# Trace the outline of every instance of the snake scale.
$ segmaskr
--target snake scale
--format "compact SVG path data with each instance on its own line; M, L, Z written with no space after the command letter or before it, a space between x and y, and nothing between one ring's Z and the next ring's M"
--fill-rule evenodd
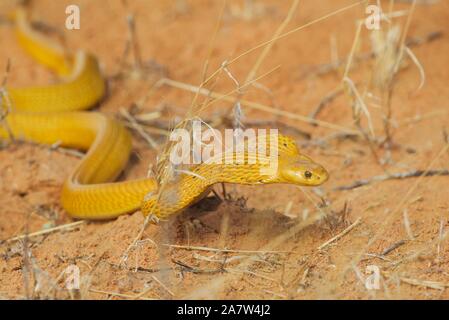
M260 162L239 164L201 163L190 167L191 174L182 173L164 187L162 192L158 195L159 183L155 178L144 178L130 181L114 182L126 165L132 149L131 134L120 122L102 113L84 111L99 103L105 93L105 84L97 58L93 55L81 50L75 53L70 53L32 28L25 10L19 9L13 14L14 28L19 44L39 63L47 67L60 76L61 81L55 84L20 88L7 88L1 100L3 111L10 109L0 127L0 139L7 140L14 138L50 145L58 143L62 146L87 151L84 157L64 182L61 195L61 203L66 212L73 218L98 220L114 218L120 215L133 212L140 209L144 215L153 214L160 218L165 218L180 211L205 196L216 183L256 184L285 183L307 186L317 186L328 180L328 173L323 167L301 153L292 138L278 134L277 170L270 174L262 174L261 167L269 164ZM235 151L217 155L223 158L236 156ZM246 160L250 156L247 150L243 150Z

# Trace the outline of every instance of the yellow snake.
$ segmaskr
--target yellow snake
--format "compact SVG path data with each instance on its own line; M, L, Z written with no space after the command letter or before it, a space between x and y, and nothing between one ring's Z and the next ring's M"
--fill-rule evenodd
M282 135L278 135L278 169L273 174L262 174L260 168L269 164L260 162L237 164L227 164L201 163L190 168L190 173L181 173L164 187L162 192L158 195L158 182L152 178L144 178L136 180L120 182L113 182L125 167L132 148L131 135L121 123L101 113L80 111L92 107L102 99L105 91L105 84L96 57L83 51L72 54L31 28L25 10L18 9L14 15L14 27L19 43L33 58L58 74L63 80L58 84L20 88L7 88L1 100L3 112L10 106L10 110L0 126L0 139L22 139L50 145L57 143L63 146L87 151L86 155L65 181L61 197L62 206L71 217L85 219L108 219L140 209L145 216L151 213L162 219L180 211L205 196L213 185L220 182L246 184L287 183L308 186L320 185L328 179L328 173L324 168L300 153L293 139ZM223 158L236 157L235 151L218 155ZM250 154L244 151L246 160Z

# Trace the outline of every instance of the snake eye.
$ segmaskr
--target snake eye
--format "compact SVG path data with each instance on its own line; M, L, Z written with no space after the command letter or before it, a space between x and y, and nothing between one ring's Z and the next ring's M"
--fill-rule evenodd
M305 178L310 179L312 177L312 173L309 171L305 171L304 174Z

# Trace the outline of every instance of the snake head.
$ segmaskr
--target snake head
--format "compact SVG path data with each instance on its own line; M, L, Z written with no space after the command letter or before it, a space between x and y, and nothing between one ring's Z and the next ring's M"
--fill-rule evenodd
M288 159L285 163L280 166L280 174L282 178L285 182L305 186L316 186L320 185L328 180L329 175L326 169L322 166L318 164L308 157L303 155L299 155L299 156Z

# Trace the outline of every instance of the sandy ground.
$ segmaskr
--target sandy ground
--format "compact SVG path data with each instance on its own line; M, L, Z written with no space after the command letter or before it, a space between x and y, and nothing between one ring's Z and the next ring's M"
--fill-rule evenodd
M316 190L281 185L256 187L226 186L231 200L220 203L205 201L164 223L148 226L139 242L128 250L141 229L144 219L139 212L107 222L83 222L73 227L19 241L0 243L0 298L57 298L126 299L130 298L295 299L333 298L342 299L449 299L449 246L446 235L449 230L448 176L441 176L382 181L346 191L335 191L336 187L385 173L363 138L330 139L325 143L313 143L338 131L243 107L245 114L244 122L275 121L280 130L294 136L303 147L303 151L329 170L331 179ZM33 19L62 32L68 49L82 48L93 52L99 57L109 85L109 95L98 109L106 113L118 115L121 107L139 113L161 110L167 120L183 116L191 103L193 94L170 86L155 87L155 82L164 77L195 85L200 83L212 36L222 5L222 1L138 1L30 0ZM449 156L443 136L449 120L448 57L449 2L443 0L430 4L418 4L408 31L408 38L422 38L433 32L442 31L440 38L411 47L426 73L425 84L417 93L420 72L410 59L406 59L397 77L392 100L393 138L395 146L391 151L391 161L383 166L390 173L447 168ZM358 6L279 40L273 47L258 74L280 67L245 92L244 98L301 115L307 115L341 83L343 69L319 73L316 67L329 63L336 54L341 58L349 54L356 30L356 20L364 16L363 7ZM64 212L58 200L62 182L80 158L70 153L28 143L14 142L0 148L0 240L73 222ZM210 56L209 74L227 60L271 38L288 13L290 1L228 1ZM5 70L8 58L12 64L7 85L16 86L54 82L54 77L24 54L17 44L10 27L2 23L0 27L0 70ZM352 3L347 0L302 1L285 30L290 30ZM157 154L140 135L134 132L134 154L123 178L128 179L144 176ZM135 14L137 39L145 70L139 74L123 67L121 63L128 36L126 16ZM317 119L347 127L352 127L351 100L347 94L338 94L319 115ZM260 54L260 48L234 62L228 69L239 82L243 82ZM354 65L348 74L362 92L371 76L373 61L368 59ZM68 31L64 28L65 6L76 3L81 9L81 30ZM383 135L382 108L374 96L366 100L378 138ZM70 292L64 289L67 268L74 265L80 269L81 290ZM223 73L214 85L214 91L225 92L235 89L235 83ZM233 107L231 103L217 102L204 117L221 117ZM357 55L371 50L369 30L363 29ZM371 270L380 271L379 288L367 289L366 284L373 280ZM374 146L379 158L386 159L389 151L379 146ZM5 1L0 7L2 15L13 7L13 1ZM401 1L394 10L409 9L410 5ZM403 28L406 17L393 19ZM318 248L336 235L342 236L325 246ZM297 129L307 132L311 140L297 133ZM161 144L164 137L152 135ZM204 249L198 247L226 249L231 251Z

